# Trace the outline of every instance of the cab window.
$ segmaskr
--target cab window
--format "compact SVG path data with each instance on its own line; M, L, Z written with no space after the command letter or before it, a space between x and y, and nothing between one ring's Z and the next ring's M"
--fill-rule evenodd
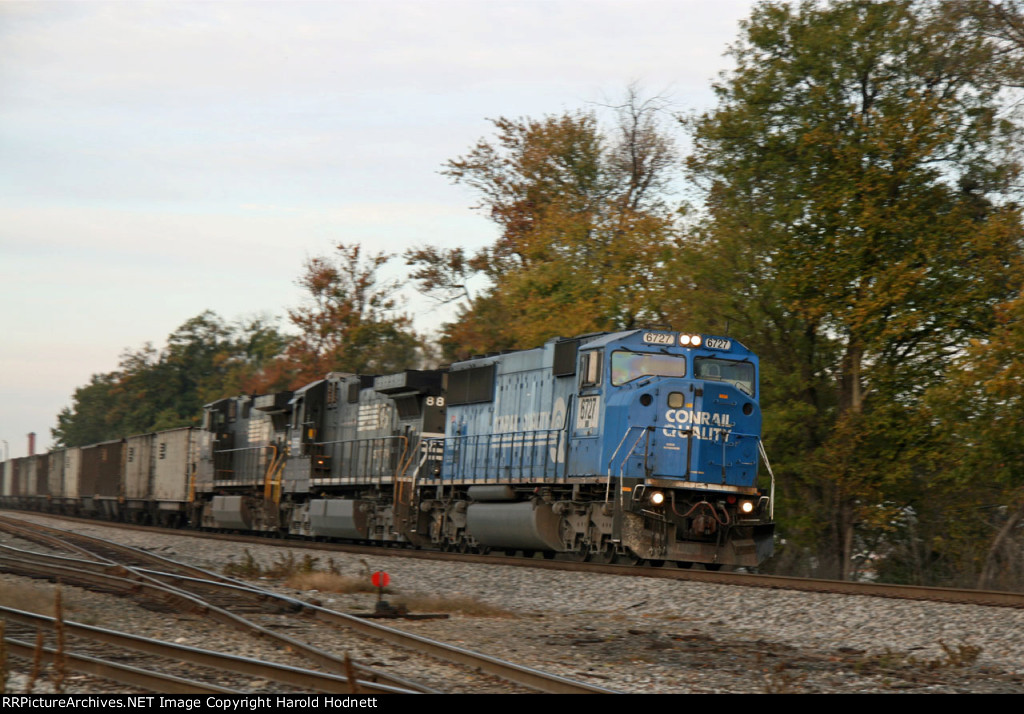
M749 361L729 360L717 358L697 357L694 363L694 378L706 380L724 382L731 384L741 391L749 396L754 396L755 384L755 372L754 365Z
M624 351L617 351L612 354L612 386L621 386L639 378L651 376L678 377L686 377L686 359L684 355L674 355L658 353L644 353Z

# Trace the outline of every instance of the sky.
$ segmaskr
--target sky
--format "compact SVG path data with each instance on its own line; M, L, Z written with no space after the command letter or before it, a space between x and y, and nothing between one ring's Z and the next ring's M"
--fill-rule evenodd
M327 255L342 241L393 254L424 244L477 249L494 240L497 229L473 209L475 195L440 174L442 166L491 133L490 117L537 117L616 103L633 83L646 94L664 96L679 113L713 107L712 81L732 65L724 53L752 8L752 0L443 0L166 2L0 1L0 317L0 458L27 455L27 433L37 433L37 451L49 447L57 415L92 375L116 370L120 354L151 342L159 348L180 324L210 308L230 322L254 315L282 316L303 299L296 282L308 257ZM450 313L411 293L405 306L421 333L433 331ZM405 268L398 259L388 269L400 278Z

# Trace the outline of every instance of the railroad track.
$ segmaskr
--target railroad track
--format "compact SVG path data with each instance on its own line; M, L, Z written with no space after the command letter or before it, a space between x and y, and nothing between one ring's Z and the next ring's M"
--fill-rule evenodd
M203 614L267 639L273 639L340 677L347 670L358 674L360 692L374 685L403 691L436 692L426 685L346 661L294 637L280 634L273 625L260 625L255 619L288 617L287 626L293 629L301 623L328 624L435 658L465 666L534 691L557 693L606 693L610 691L381 625L252 587L244 583L116 543L18 519L0 518L0 528L14 535L85 556L85 560L5 549L7 554L0 552L0 568L8 572L55 579L92 588L131 594L156 607L173 607ZM313 691L340 691L322 687ZM248 617L238 614L244 609Z
M20 658L52 664L61 662L60 666L81 673L89 674L144 691L166 693L240 693L252 691L254 683L269 681L277 682L281 692L351 693L353 686L347 678L259 660L161 641L5 607L0 607L0 617L5 621L5 641L11 653ZM358 691L371 694L412 692L368 682L357 682ZM132 660L132 665L124 665L124 660Z
M498 565L635 577L643 577L808 592L857 595L898 599L1017 608L1024 608L1024 593L896 584L845 581L738 572L709 571L698 568L684 569L668 565L656 567L648 564L622 563L608 564L536 557L516 557L505 555L464 554L407 548L357 545L341 543L266 538L256 536L158 528L157 532L181 536L225 540L230 542L266 545L271 541L277 548L310 549L379 556ZM115 528L148 531L155 529L135 525L63 517L61 519Z

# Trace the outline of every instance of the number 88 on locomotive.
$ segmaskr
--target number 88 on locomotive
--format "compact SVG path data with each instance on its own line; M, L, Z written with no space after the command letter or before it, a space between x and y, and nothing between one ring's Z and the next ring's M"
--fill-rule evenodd
M754 567L772 555L774 478L759 489L758 466L762 456L757 357L737 340L649 329L551 340L542 347L453 363L447 376L446 435L431 448L438 455L432 478L421 471L419 487L434 488L434 503L446 513L432 525L449 533L452 545L561 552L607 560L620 556L653 562L702 563L711 570L724 565ZM429 499L420 506L423 512L432 510Z

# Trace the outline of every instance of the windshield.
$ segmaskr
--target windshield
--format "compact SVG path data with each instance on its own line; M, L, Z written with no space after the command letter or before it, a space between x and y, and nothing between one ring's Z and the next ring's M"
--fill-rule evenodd
M694 364L694 376L698 379L730 383L741 391L750 396L754 396L755 372L752 362L729 360L715 358L697 357Z
M619 386L642 377L651 376L682 377L686 375L686 356L655 353L641 353L621 351L617 351L612 354L611 374L613 386Z

